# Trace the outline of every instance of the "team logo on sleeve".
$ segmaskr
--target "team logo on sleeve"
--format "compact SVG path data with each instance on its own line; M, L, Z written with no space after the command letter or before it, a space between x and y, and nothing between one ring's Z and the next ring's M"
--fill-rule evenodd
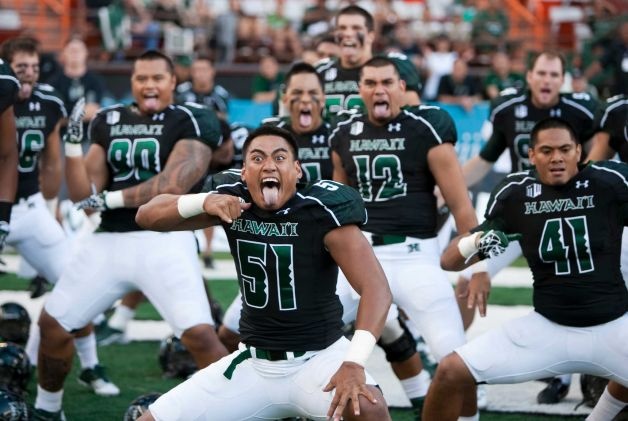
M515 106L514 113L515 117L520 118L525 118L528 114L528 109L526 105L520 105L516 107Z
M120 120L120 112L118 111L109 111L106 116L106 120L107 124L112 125L117 124Z
M327 70L326 69L325 75L324 77L326 81L332 81L336 79L337 75L337 69L335 68L331 68Z
M363 132L363 129L364 123L360 121L355 121L357 122L352 123L350 130L350 134L353 135L358 135Z
M526 187L526 196L531 198L535 198L541 195L542 190L541 187L543 187L539 184L535 183Z

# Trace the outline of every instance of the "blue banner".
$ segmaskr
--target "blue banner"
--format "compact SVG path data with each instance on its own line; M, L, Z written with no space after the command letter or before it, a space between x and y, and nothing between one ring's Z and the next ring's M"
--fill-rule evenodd
M482 129L488 118L489 106L489 102L483 102L474 106L472 110L467 111L462 107L458 105L437 103L433 104L445 109L451 116L455 123L458 135L458 140L456 145L456 149L460 162L463 163L472 157L478 154L486 141L482 133Z

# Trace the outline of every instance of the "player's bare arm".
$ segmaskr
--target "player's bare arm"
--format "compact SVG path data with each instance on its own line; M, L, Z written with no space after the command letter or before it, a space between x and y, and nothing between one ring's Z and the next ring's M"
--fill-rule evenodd
M138 207L144 204L157 195L162 193L183 194L189 191L205 174L211 159L211 148L197 140L184 139L177 142L170 155L162 172L140 184L123 190L124 207Z
M344 168L340 157L338 153L332 150L331 154L332 158L333 170L333 180L344 184L348 184L348 177Z
M66 181L70 198L73 202L77 202L89 196L94 193L94 189L98 192L102 191L107 182L109 174L104 149L99 144L92 144L85 156L68 156L66 152L65 170Z
M599 131L592 139L591 148L587 156L587 161L595 161L606 160L612 158L615 152L609 144L610 140L610 136L608 132Z
M62 166L60 140L59 131L61 123L59 122L54 129L49 135L46 141L46 145L40 157L39 171L40 177L40 189L45 199L52 199L56 198L60 188L63 173Z
M478 155L476 155L467 161L463 164L462 169L463 177L466 183L467 187L472 187L485 177L488 173L492 167L493 163L487 161Z
M325 238L325 245L351 285L361 297L356 322L356 331L367 331L376 340L380 335L383 328L388 310L392 302L392 296L384 272L374 254L371 246L356 225L348 225L330 231ZM338 420L351 400L348 411L356 415L360 413L360 404L359 397L363 396L373 403L376 402L372 387L365 384L364 366L352 361L345 361L332 378L324 390L328 391L335 390L335 396L329 409L328 416Z
M3 181L0 184L0 201L13 202L14 200L17 187L17 180L18 174L17 167L18 157L15 120L12 106L6 109L0 116L0 179Z
M182 231L200 229L219 224L221 220L229 223L240 216L243 210L250 207L251 203L242 203L238 197L230 195L201 193L185 195L163 194L158 195L145 204L140 206L136 215L136 222L143 228L158 231ZM198 214L187 217L183 216L181 212L186 215L185 208L194 207L196 202L199 207ZM187 205L183 204L187 201Z

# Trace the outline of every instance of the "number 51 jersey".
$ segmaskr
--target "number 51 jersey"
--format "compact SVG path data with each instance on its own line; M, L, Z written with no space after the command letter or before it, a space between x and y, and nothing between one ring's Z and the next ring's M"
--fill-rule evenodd
M197 140L215 149L222 141L219 123L213 111L202 105L187 103L183 105L170 105L160 112L150 115L140 115L134 105L116 105L100 110L91 122L89 128L90 141L101 146L105 151L110 177L109 182L105 189L111 191L119 190L139 184L153 177L162 171L176 143L181 140ZM136 208L120 208L102 212L101 230L114 232L121 232L142 230L135 222Z
M240 334L244 343L264 349L296 351L323 350L342 336L342 306L336 294L338 267L325 247L324 238L328 232L340 226L365 223L366 215L362 200L353 188L328 180L321 180L313 184L298 184L296 195L277 211L268 212L253 205L230 224L223 223L238 274L243 306L240 322ZM249 191L241 179L239 170L229 170L210 177L202 190L237 196L251 203Z

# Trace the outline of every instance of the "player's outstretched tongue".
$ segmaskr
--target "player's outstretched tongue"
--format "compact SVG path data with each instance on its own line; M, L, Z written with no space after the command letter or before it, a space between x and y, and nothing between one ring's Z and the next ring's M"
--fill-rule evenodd
M279 188L278 190L279 185L276 180L264 180L262 188L262 192L264 200L266 206L271 207L277 203L279 199Z
M376 103L373 108L373 112L374 116L380 118L387 117L388 113L388 104L384 102L380 103Z

